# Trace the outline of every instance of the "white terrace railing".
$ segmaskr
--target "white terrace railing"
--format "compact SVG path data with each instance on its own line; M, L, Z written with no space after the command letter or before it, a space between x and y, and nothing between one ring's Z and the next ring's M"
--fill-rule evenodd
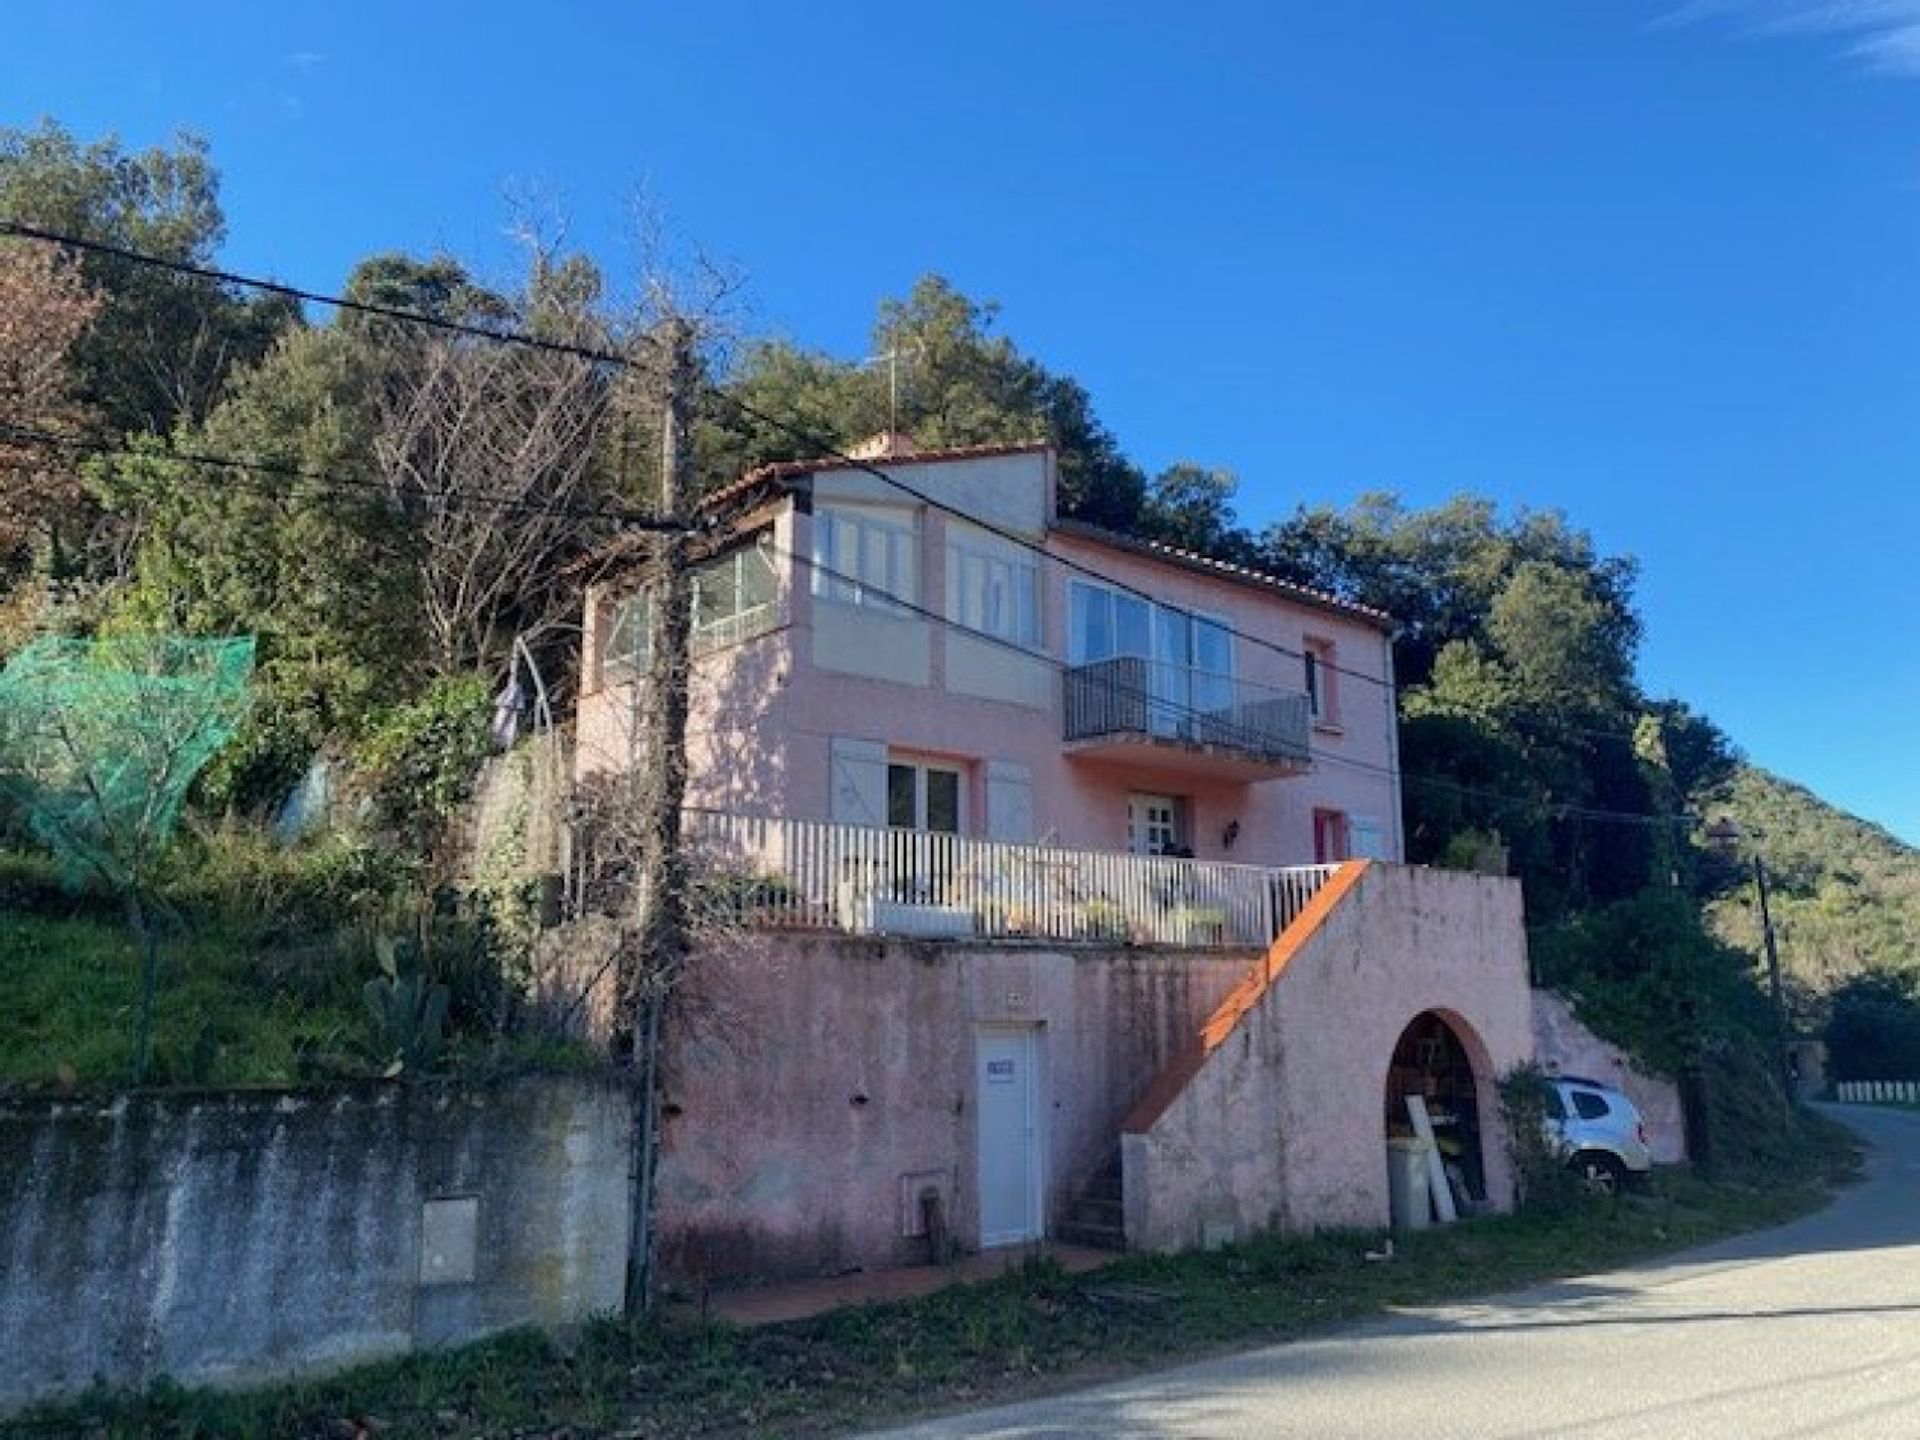
M977 840L967 837L695 810L685 814L684 835L702 876L701 896L708 913L756 926L833 929L857 934L1107 941L1136 944L1265 947L1287 926L1338 867L1330 866L1275 868Z
M1835 1098L1844 1103L1920 1105L1920 1082L1908 1081L1852 1081L1836 1082L1834 1088Z

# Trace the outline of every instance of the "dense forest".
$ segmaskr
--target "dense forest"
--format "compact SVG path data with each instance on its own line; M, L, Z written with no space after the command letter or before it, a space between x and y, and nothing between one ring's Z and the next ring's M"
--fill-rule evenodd
M395 844L432 849L436 815L459 788L421 758L423 740L475 734L520 639L563 674L576 651L582 556L601 546L655 495L648 340L659 309L622 303L595 262L530 238L514 279L488 284L452 255L369 255L346 280L344 294L374 305L560 341L548 351L499 345L368 314L303 306L192 270L217 263L225 225L213 157L193 139L136 154L111 139L86 144L51 122L0 133L0 217L179 262L171 271L112 254L0 239L0 660L42 634L250 634L258 644L257 702L191 802L201 816L265 817L322 753L343 758L366 777ZM1508 512L1471 495L1423 510L1381 493L1341 509L1307 505L1261 532L1239 523L1232 470L1196 461L1151 474L1130 460L1079 382L1051 370L999 331L997 310L931 275L877 308L870 363L832 357L779 338L713 348L697 437L702 484L896 428L926 445L1049 438L1060 451L1063 503L1075 516L1250 564L1394 614L1410 860L1511 872L1524 882L1540 972L1666 1069L1716 1040L1752 1034L1756 929L1743 867L1702 847L1700 816L1732 813L1761 847L1777 878L1779 934L1805 1021L1815 1023L1832 986L1856 974L1914 967L1920 853L1744 762L1730 737L1679 698L1648 695L1637 681L1636 571L1555 510ZM622 369L584 359L587 349L634 355Z

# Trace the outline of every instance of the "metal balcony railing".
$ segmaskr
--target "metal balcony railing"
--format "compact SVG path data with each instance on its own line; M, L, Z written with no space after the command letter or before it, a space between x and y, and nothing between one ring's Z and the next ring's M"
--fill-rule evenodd
M823 928L863 934L1098 941L1179 946L1268 946L1335 871L1333 865L1276 868L978 840L963 836L689 810L683 831L698 874L699 908L708 919L757 927Z
M1131 737L1221 749L1269 762L1303 766L1310 761L1308 697L1185 666L1121 656L1072 667L1064 675L1065 738L1068 742Z

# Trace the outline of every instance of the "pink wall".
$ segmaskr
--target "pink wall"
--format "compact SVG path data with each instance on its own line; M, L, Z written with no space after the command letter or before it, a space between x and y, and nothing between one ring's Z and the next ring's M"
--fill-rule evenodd
M1291 955L1279 976L1144 1130L1123 1140L1126 1225L1131 1247L1172 1250L1269 1228L1378 1227L1388 1223L1385 1112L1388 1061L1403 1030L1423 1012L1439 1011L1465 1044L1474 1063L1482 1147L1489 1197L1499 1206L1511 1205L1512 1185L1493 1082L1534 1054L1520 888L1514 880L1373 863Z
M1040 1029L1046 1215L1057 1218L1116 1145L1119 1119L1196 1023L1248 971L1250 954L939 945L771 935L707 949L693 969L669 1037L660 1194L663 1260L679 1285L730 1284L920 1262L927 1257L926 1241L903 1234L913 1195L927 1182L940 1188L957 1241L971 1249L978 1239L973 1037L980 1025L1016 1023Z
M1207 779L1177 750L1144 747L1125 764L1067 754L1059 674L1040 666L1039 707L958 692L948 686L949 655L967 640L924 620L856 614L811 594L810 573L788 561L778 630L703 658L699 663L691 735L694 804L813 819L832 819L830 750L834 737L860 738L959 764L967 773L969 831L985 834L987 761L1011 761L1031 772L1035 838L1091 849L1124 848L1128 792L1169 793L1189 799L1191 843L1198 857L1272 866L1313 861L1313 810L1318 807L1377 818L1387 855L1401 854L1399 795L1388 773L1395 761L1386 636L1367 621L1317 608L1248 584L1204 574L1065 533L1046 533L1047 549L1184 608L1225 617L1236 629L1296 652L1311 638L1336 644L1338 664L1372 678L1335 676L1339 727L1315 729L1311 773L1247 784ZM579 769L583 775L626 767L631 688L599 685L597 660L609 613L604 591L589 603L586 678L579 710ZM915 487L963 498L976 489L1018 496L1020 482L1042 494L1050 484L1051 456L1038 454L912 467ZM926 658L926 684L823 668L814 657L845 652L844 637L823 630L851 624L869 627L860 662L889 645ZM912 507L919 536L919 601L934 611L944 611L947 519L937 508ZM1049 563L1041 569L1042 648L1058 660L1067 655L1069 569ZM1235 658L1239 678L1297 692L1304 688L1302 661L1238 639ZM779 512L775 542L783 552L811 554L812 518L789 503ZM1231 849L1223 839L1230 821L1240 828Z

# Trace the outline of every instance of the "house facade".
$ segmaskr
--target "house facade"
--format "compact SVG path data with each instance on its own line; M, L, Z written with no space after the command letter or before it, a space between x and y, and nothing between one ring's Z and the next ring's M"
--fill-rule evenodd
M745 480L726 499L746 512L723 551L703 563L697 580L688 805L700 810L1265 866L1402 856L1388 617L1201 556L1062 520L1055 512L1057 457L1037 444L886 456L872 462L917 496L846 463L775 465ZM589 606L577 763L584 775L622 772L634 756L647 599L617 580L595 588Z
M1500 1207L1511 1200L1495 1080L1534 1050L1520 896L1515 881L1404 866L1389 617L1231 564L1059 517L1056 456L1042 444L903 454L897 444L857 462L768 466L708 501L726 520L696 565L686 836L708 889L741 923L709 931L665 1031L657 1235L669 1276L693 1288L876 1267L1052 1238L1170 1249L1271 1229L1387 1223L1390 1144L1407 1141L1419 1097L1462 1206ZM589 593L574 769L587 784L631 774L641 747L649 594L612 566Z

